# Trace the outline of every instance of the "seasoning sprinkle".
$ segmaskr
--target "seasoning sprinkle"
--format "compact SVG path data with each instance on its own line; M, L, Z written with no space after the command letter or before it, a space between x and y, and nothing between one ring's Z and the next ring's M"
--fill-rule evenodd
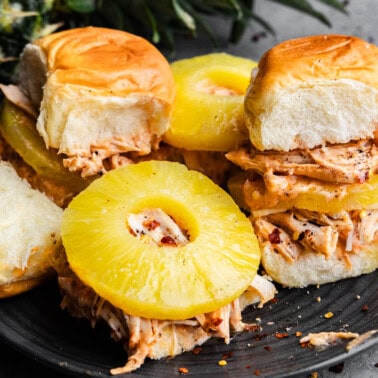
M218 365L221 366L226 366L227 365L227 361L223 359L219 361L218 360Z
M200 354L201 350L202 352L202 348L198 346L196 347L192 350L192 353L197 355Z
M281 339L289 337L288 333L276 333L275 336L276 338Z
M180 374L185 375L189 373L189 369L185 367L180 367L178 370Z
M333 312L329 312L325 314L324 313L324 318L329 319L333 317L334 316Z

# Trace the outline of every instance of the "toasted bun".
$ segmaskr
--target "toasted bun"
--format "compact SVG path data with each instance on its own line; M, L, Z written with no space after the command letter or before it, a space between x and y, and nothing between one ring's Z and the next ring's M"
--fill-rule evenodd
M40 106L37 128L47 146L58 149L59 153L82 158L88 158L95 155L104 158L120 152L137 151L143 154L148 154L167 129L174 95L174 82L169 63L159 51L145 39L119 30L91 27L86 27L59 32L40 39L26 46L21 57L19 72L19 84L32 101L35 106Z
M333 282L347 278L355 277L372 272L378 268L378 243L374 241L371 245L366 245L356 253L349 253L348 256L350 260L350 267L343 259L339 259L336 254L332 254L327 260L323 254L308 251L304 251L296 261L290 264L282 255L274 251L270 244L265 244L262 249L261 264L268 275L276 282L286 287L294 287L299 288L311 285L323 284Z
M277 45L263 55L255 72L245 97L245 106L246 122L249 129L252 143L260 150L272 149L286 151L298 148L311 148L328 143L342 143L372 136L378 124L378 47L355 37L339 35L316 35L287 41Z
M10 163L0 161L0 210L1 214L0 223L0 298L17 294L31 289L43 281L52 271L53 266L61 257L60 225L63 210L57 206L43 194L31 188L27 183L19 177Z

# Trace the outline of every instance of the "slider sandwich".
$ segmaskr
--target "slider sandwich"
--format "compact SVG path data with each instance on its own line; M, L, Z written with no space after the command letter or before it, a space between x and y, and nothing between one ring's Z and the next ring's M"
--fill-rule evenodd
M277 282L289 287L304 287L311 284L322 284L375 271L378 263L378 47L356 37L340 35L316 35L287 41L277 45L263 55L252 77L245 99L245 113L251 143L228 154L228 159L241 168L241 172L229 179L229 189L238 203L251 213L251 218L262 249L262 267Z
M30 290L54 276L55 272L54 267L62 262L62 247L60 233L60 228L63 211L42 193L34 189L24 180L19 177L12 165L8 162L0 161L0 211L1 215L0 222L0 298L10 297Z
M256 326L243 322L242 311L251 304L262 305L275 297L275 287L268 279L256 274L260 260L260 249L251 224L229 195L205 175L176 162L150 160L129 165L110 171L92 183L71 201L63 215L61 231L67 262L56 266L62 297L61 307L76 317L88 319L93 326L105 322L109 326L112 338L123 345L128 355L126 364L110 370L113 375L131 372L141 367L145 360L174 356L193 349L213 337L222 339L228 344L233 333L252 329Z
M261 305L275 297L275 287L269 280L256 274L260 259L258 243L249 221L227 193L202 173L189 169L183 164L166 160L186 161L179 148L160 144L169 126L175 88L170 66L160 53L145 40L121 31L90 27L61 32L45 37L26 46L21 58L17 86L1 86L6 98L1 115L2 158L10 161L22 176L28 178L36 187L42 178L42 189L60 205L65 208L60 229L64 250L54 264L62 296L61 307L76 317L88 319L93 326L104 322L109 325L112 338L123 345L129 355L125 365L111 370L112 374L126 373L138 369L146 358L157 359L189 351L212 337L218 337L229 343L232 333L250 329L250 325L242 322L242 310L252 303ZM202 151L201 156L211 156Z
M0 129L7 152L2 158L13 162L29 178L33 176L35 185L40 187L57 201L66 205L73 195L81 191L93 178L121 165L128 163L138 156L145 156L158 149L161 138L168 128L174 94L174 82L169 63L157 49L145 39L123 31L92 27L86 27L59 32L42 38L25 46L18 69L17 85L1 86L6 99L1 112ZM25 168L21 160L34 170Z

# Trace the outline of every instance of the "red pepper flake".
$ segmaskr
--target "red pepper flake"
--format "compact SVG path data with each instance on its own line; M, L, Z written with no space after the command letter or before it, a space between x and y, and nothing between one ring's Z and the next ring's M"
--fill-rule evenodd
M262 333L264 334L258 334L253 336L254 340L259 341L262 339L267 337L268 336L267 333Z
M300 346L303 348L305 348L309 346L311 344L308 342L304 342L300 343Z
M193 354L198 355L199 355L202 350L202 348L198 346L199 347L195 347L192 351Z
M289 334L287 333L276 333L275 336L276 338L281 339L289 337Z
M259 369L257 369L254 371L254 375L256 376L260 376L261 372Z
M128 227L128 229L131 235L133 235L135 238L137 235L137 233L130 227Z
M225 352L222 356L222 359L227 359L233 356L233 352L231 351L226 353Z
M181 375L185 375L189 373L189 369L185 367L180 367L178 370Z
M249 369L253 366L251 365L246 365L245 368L247 369Z
M145 227L149 230L154 230L160 226L160 223L154 219L153 218L149 218L142 223L144 227Z
M160 241L161 243L162 244L171 246L175 246L177 245L174 239L170 236L166 236L162 237Z
M367 312L369 309L368 304L367 306L366 304L362 306L362 310L363 312Z
M264 346L264 349L270 352L271 350L272 352L272 347L267 345L268 346Z
M223 319L221 318L216 318L212 320L212 328L213 326L218 327L223 321Z
M279 244L281 243L280 234L280 230L278 228L274 228L272 232L269 235L269 241L273 244Z
M261 331L261 327L259 325L255 324L247 324L244 329L248 331Z
M274 297L274 298L270 300L270 303L276 304L279 300L278 298Z

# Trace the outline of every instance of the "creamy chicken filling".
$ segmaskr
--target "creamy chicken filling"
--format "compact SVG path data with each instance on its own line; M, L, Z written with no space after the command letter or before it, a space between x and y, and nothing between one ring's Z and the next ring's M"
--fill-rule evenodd
M378 209L346 211L334 214L330 214L298 209L294 209L283 212L278 212L259 217L251 218L255 228L255 231L262 245L269 244L276 252L280 254L291 264L298 259L302 253L306 252L321 253L327 258L336 253L348 261L348 253L357 253L360 247L378 240Z
M189 238L186 231L181 228L172 217L167 214L160 208L156 208L152 209L146 209L138 213L129 215L127 221L129 229L132 234L140 239L147 239L151 242L159 246L166 245L182 246L189 242Z
M166 320L148 319L130 315L114 307L107 301L98 296L93 290L85 285L67 268L59 272L59 283L63 296L61 307L68 310L74 316L88 318L94 327L99 320L105 321L112 330L112 338L123 343L128 353L128 359L126 365L111 370L112 375L130 372L140 367L146 358L157 359L169 356L174 356L183 352L192 350L196 345L200 345L211 337L216 337L224 339L225 343L229 343L231 332L238 332L249 329L252 325L242 322L242 310L247 306L253 303L259 303L260 307L269 300L273 299L276 292L275 285L263 277L257 275L241 297L215 311L198 315L190 319L180 320ZM182 246L190 242L190 237L187 231L168 214L160 208L150 208L131 214L127 218L128 227L131 234L147 243L153 243L159 246Z
M331 200L343 198L347 195L350 184L362 184L378 173L378 156L377 137L356 141L345 144L323 146L309 150L294 150L289 152L269 151L260 152L252 148L243 148L230 152L226 156L231 162L242 168L246 175L244 181L241 185L245 204L252 209L262 209L275 208L282 201L289 201L309 192L315 192L325 198ZM327 184L338 184L332 187Z
M242 321L242 311L249 305L259 303L259 307L274 298L276 291L274 284L264 277L257 275L242 296L220 309L210 313L200 314L191 319L181 320L166 320L148 319L127 314L99 296L89 287L83 284L70 270L60 272L59 283L63 296L61 307L69 311L72 316L88 319L94 328L98 322L106 322L111 330L111 335L114 340L123 344L128 354L128 360L124 366L110 370L112 375L127 373L138 369L144 362L146 358L157 359L177 355L183 352L192 350L197 346L202 344L212 337L224 338L225 343L229 343L232 332L238 332L256 328L256 324L247 324Z
M343 144L339 144L320 147L309 150L294 150L289 152L269 151L261 152L251 148L246 148L233 151L227 154L227 158L246 171L250 170L259 174L263 177L267 187L275 186L273 182L269 183L272 179L272 175L284 177L291 176L300 176L327 182L332 182L348 184L365 182L369 177L378 172L378 149L374 139L365 139Z

